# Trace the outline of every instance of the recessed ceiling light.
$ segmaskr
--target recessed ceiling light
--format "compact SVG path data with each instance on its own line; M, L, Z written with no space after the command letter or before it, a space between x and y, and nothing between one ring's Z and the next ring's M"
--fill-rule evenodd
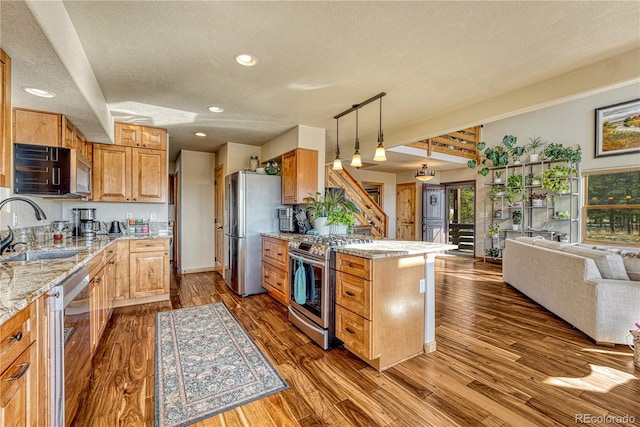
M205 137L206 135L206 133L202 132L195 132L195 135L199 137Z
M57 96L55 93L48 91L36 88L26 87L21 88L26 92L33 95L45 98L53 98Z
M224 108L216 106L212 106L208 107L208 110L215 113L220 113L224 111Z
M258 59L254 56L249 54L240 54L235 56L235 59L238 64L245 66L253 66L257 64L258 63Z

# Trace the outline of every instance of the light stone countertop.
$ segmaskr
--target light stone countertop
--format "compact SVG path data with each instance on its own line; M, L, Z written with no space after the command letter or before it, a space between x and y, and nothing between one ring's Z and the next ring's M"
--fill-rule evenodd
M443 252L449 250L456 249L457 245L435 243L419 241L404 241L388 239L381 239L368 243L363 243L351 244L340 246L335 249L336 252L372 259L409 256L422 254Z
M88 263L95 256L99 254L115 241L123 239L131 240L138 239L170 238L173 236L147 235L137 235L133 236L121 235L102 235L90 240L72 237L59 244L48 243L41 246L28 248L32 251L36 250L43 251L49 250L82 249L77 255L68 258L56 259L6 262L2 260L25 251L22 250L0 257L0 324L4 323L19 312L55 286L59 284L72 273Z

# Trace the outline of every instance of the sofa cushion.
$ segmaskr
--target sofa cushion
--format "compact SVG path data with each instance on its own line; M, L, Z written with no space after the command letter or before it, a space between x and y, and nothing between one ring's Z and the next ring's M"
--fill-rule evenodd
M562 250L563 246L567 245L559 242L543 239L535 239L534 243L534 246L538 246L554 250Z
M523 236L518 236L520 237L516 237L514 240L518 241L522 243L530 244L534 244L535 241L540 239L538 239L533 237Z
M577 246L568 245L563 247L561 251L593 259L601 274L604 279L625 280L629 280L629 276L626 272L624 263L622 257L618 254L606 251L603 251Z
M593 249L610 252L618 254L622 257L623 263L630 280L636 281L640 281L640 250L633 248L620 248L604 246L593 246Z

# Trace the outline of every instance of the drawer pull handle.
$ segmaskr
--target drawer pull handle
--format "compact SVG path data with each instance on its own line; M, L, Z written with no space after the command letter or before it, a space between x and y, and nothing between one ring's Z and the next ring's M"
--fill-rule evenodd
M264 252L268 252L272 249L267 248L263 249L266 251Z
M283 253L279 253L276 255L280 256L283 256Z
M264 278L267 279L270 277L267 275L265 275Z
M345 292L348 296L352 296L352 297L356 295L352 292L350 291L345 291Z
M351 268L353 268L353 264L350 262L349 261L348 266Z
M17 366L23 368L15 375L6 378L7 381L13 381L18 379L25 375L25 374L28 370L30 366L30 362L28 362Z
M351 334L356 334L354 333L356 332L351 329L347 327L346 326L345 331Z
M14 340L15 339L17 341L21 341L22 337L23 339L23 335L22 331L21 331L16 334L11 336L10 335L10 340Z

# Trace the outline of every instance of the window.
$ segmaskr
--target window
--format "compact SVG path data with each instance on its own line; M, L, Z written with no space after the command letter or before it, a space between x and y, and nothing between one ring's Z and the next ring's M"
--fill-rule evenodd
M629 243L640 246L640 169L614 171L594 172L585 174L586 188L584 211L585 225L584 240L592 242L613 243Z

